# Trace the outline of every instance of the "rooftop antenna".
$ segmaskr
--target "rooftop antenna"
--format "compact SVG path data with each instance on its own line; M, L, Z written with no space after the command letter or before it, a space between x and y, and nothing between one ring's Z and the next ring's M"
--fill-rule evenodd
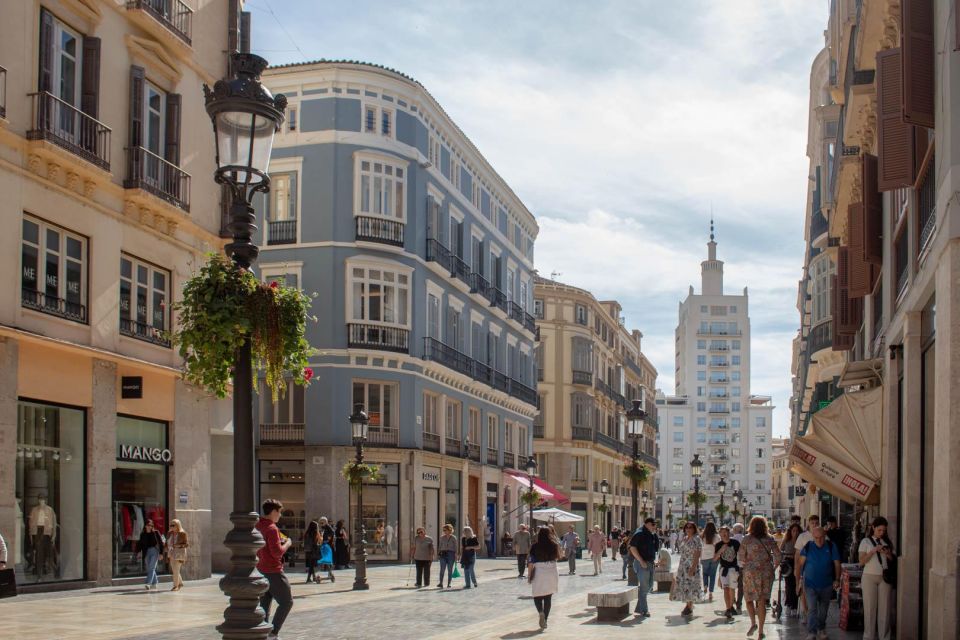
M710 230L710 240L714 242L714 219L712 201L711 202L711 207Z

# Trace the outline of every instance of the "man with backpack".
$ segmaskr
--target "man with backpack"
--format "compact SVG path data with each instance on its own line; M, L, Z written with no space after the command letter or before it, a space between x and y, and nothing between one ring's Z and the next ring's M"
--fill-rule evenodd
M839 580L841 574L840 555L837 545L827 538L823 529L817 525L811 529L812 540L801 547L797 556L798 578L798 593L802 582L808 610L807 627L807 640L826 640L827 636L825 629L827 616L831 598L840 585Z

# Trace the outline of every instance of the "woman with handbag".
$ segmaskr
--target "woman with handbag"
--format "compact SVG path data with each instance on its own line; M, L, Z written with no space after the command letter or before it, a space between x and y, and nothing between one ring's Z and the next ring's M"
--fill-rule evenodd
M741 568L745 598L751 625L748 636L759 630L758 640L763 640L767 604L770 598L776 569L781 563L781 553L773 537L768 534L766 518L755 515L750 521L747 534L742 540L738 554L738 563Z
M687 521L683 527L684 538L679 542L680 559L670 593L670 601L685 602L685 608L681 611L681 616L692 616L694 603L700 600L702 595L701 588L702 577L700 562L703 544L701 539L698 535L698 527L693 521Z
M859 562L863 569L861 583L864 611L864 640L891 640L891 627L890 620L892 595L896 585L896 555L891 541L887 534L888 523L885 518L879 516L872 521L872 533L861 541L858 548Z
M164 539L160 532L155 530L154 523L151 519L147 519L144 525L144 529L140 536L138 544L138 550L142 555L146 568L145 588L148 590L153 589L157 589L158 583L158 578L156 569L160 557L163 553L164 549Z
M799 604L796 578L794 574L795 558L795 543L802 530L799 523L793 523L787 530L780 547L782 558L780 568L781 576L784 580L785 596L785 612L787 617L799 617Z
M187 561L187 549L189 546L188 536L178 519L172 519L170 525L167 538L168 545L167 550L168 560L173 578L173 586L171 591L179 591L183 585L181 574L182 565Z
M550 530L542 526L538 531L536 541L531 549L528 561L528 582L530 583L535 606L539 615L539 625L542 630L547 627L552 604L552 595L558 591L559 577L557 562L560 556L560 548L551 535Z
M318 522L314 520L310 522L303 536L303 546L306 570L306 583L315 582L319 582L316 575L316 568L319 557L319 548L321 541L319 526Z
M709 593L709 601L713 602L718 561L714 559L714 555L712 551L720 541L720 537L715 524L711 521L705 525L702 535L703 546L707 549L707 553L703 554L700 561L702 570L703 586L704 592Z
M478 586L474 569L475 565L477 552L481 546L479 539L474 533L471 527L465 526L462 531L462 537L460 543L460 563L464 570L463 574L466 584L465 589Z

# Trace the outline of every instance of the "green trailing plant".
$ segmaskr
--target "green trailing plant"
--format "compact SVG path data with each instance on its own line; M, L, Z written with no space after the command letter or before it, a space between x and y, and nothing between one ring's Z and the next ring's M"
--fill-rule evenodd
M687 498L687 502L691 505L697 507L702 507L706 503L707 499L706 494L701 491L695 491L688 494Z
M379 465L366 463L358 463L355 461L350 461L345 464L341 471L341 476L347 480L350 486L359 486L365 479L370 480L378 479L380 473L380 469Z
M637 461L633 461L626 465L625 465L622 472L625 477L632 482L635 482L639 485L644 483L651 476L651 470L649 466Z
M723 518L730 510L725 504L717 504L714 509L714 510L718 517L722 520Z
M531 507L539 505L542 501L542 497L536 490L529 489L520 493L519 496L520 501L525 505Z
M668 526L672 526L672 523L674 519L674 517L672 513L668 513L666 517L668 524Z
M209 254L205 266L184 284L182 300L173 305L179 316L179 327L170 337L178 346L179 353L184 360L184 376L186 380L221 398L227 395L237 352L246 338L250 340L253 366L262 371L275 403L285 394L287 375L300 385L308 384L314 373L307 365L312 351L305 337L306 323L309 317L310 298L300 290L274 282L262 283L249 271L239 268L223 254Z
M605 503L601 503L597 505L596 504L595 508L599 513L604 514L608 511L609 511L609 507L610 506Z

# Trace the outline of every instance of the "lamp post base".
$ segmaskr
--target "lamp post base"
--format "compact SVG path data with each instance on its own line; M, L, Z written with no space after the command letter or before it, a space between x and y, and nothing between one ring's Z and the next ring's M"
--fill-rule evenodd
M272 626L265 621L265 612L260 606L260 597L268 590L268 582L256 569L257 560L256 551L265 545L262 535L254 528L259 518L258 513L232 512L229 517L234 526L227 535L223 544L231 550L230 568L219 584L223 593L229 597L230 601L224 612L224 622L216 628L225 640L264 640L272 630Z
M639 586L638 577L634 569L634 563L631 558L627 565L627 576L628 586Z
M366 561L367 555L365 549L365 536L363 533L359 542L356 548L354 562L356 571L353 586L353 590L369 590L370 587L367 581L366 574Z

